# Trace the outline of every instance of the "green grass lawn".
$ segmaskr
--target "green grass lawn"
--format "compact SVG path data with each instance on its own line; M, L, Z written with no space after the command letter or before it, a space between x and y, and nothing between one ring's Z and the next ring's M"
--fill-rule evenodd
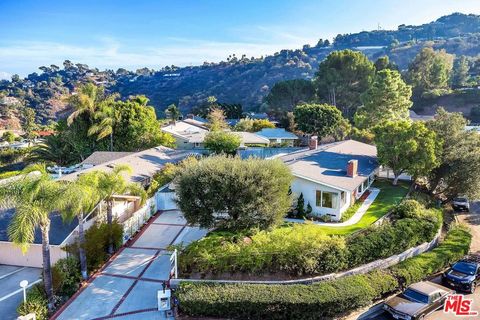
M397 186L393 186L390 181L378 180L373 183L372 187L377 188L381 190L376 198L359 222L351 226L339 227L334 227L318 226L326 233L332 235L346 235L367 227L389 212L395 204L399 202L407 193L409 188L409 184L404 182L399 182Z

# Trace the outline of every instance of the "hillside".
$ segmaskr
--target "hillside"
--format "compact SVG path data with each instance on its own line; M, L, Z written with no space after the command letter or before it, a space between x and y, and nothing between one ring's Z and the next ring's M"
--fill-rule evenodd
M209 96L214 95L221 103L240 103L245 110L254 110L258 108L273 85L279 81L298 78L312 79L319 64L331 51L346 48L363 51L372 61L385 54L402 69L407 68L409 62L421 48L427 45L458 55L476 56L480 54L480 16L473 15L453 14L439 18L433 22L419 26L399 26L397 30L378 30L337 36L332 45L320 41L316 47L305 45L302 49L292 50L283 50L270 56L252 58L231 56L218 63L205 62L202 66L184 67L166 67L159 70L140 69L135 71L128 71L124 69L101 71L83 64L65 61L62 68L54 65L40 67L41 73L34 73L23 79L15 75L11 81L0 81L0 95L18 98L23 106L29 106L36 110L38 120L45 123L50 119L59 119L69 112L61 97L70 92L80 83L90 81L106 86L108 90L120 93L123 98L138 94L144 94L149 98L159 114L171 103L176 103L183 112L188 112L194 107L201 103ZM0 105L0 114L5 113L5 105Z

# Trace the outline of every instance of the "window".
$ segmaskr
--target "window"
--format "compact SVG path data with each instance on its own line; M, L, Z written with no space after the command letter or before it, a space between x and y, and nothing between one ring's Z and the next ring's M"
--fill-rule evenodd
M316 193L316 205L317 207L330 208L337 208L338 206L338 193L335 193L317 190Z
M342 191L341 194L341 205L343 206L346 202L346 192Z

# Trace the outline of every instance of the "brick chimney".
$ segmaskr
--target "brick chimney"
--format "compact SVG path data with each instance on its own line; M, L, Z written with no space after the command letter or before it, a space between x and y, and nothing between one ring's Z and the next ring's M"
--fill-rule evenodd
M310 150L314 150L317 149L318 145L318 137L316 136L311 136L309 140L309 148Z
M350 177L355 177L357 176L358 166L358 160L349 160L347 164L347 176Z

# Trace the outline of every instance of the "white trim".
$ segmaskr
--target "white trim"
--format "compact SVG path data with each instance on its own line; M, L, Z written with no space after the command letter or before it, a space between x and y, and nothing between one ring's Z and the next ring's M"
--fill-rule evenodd
M341 188L337 186L332 185L322 182L318 181L314 179L310 178L294 173L293 172L293 176L318 184L324 185L326 186L334 189L348 192L352 192L352 190L344 189L346 188Z

